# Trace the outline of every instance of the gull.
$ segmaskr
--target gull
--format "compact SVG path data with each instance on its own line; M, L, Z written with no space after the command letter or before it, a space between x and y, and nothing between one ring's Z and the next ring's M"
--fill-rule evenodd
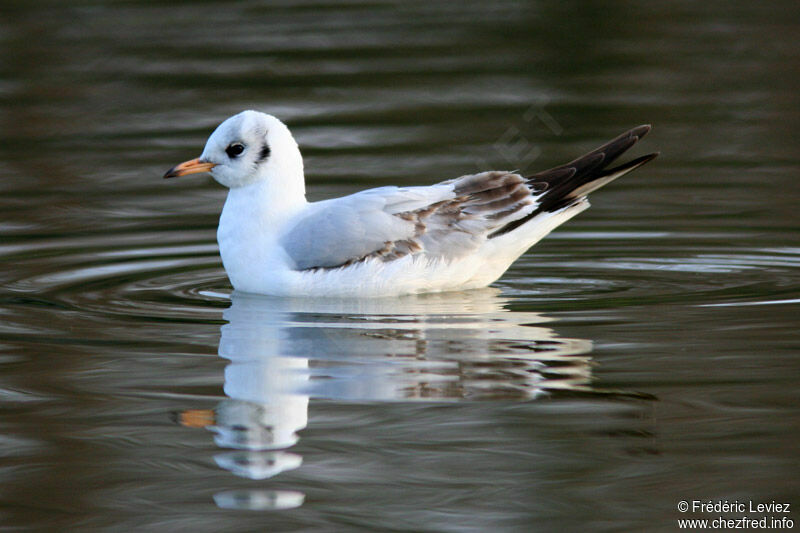
M651 153L615 167L609 165L651 130L649 125L638 126L569 163L525 177L516 171L489 171L466 175L427 186L383 186L338 198L309 203L306 198L303 161L298 145L286 125L274 116L248 109L223 121L210 136L200 156L171 168L163 178L206 172L229 190L220 218L217 235L222 263L235 291L280 296L320 297L331 296L373 297L482 288L497 280L519 256L557 227L590 206L586 195L655 158L659 153Z

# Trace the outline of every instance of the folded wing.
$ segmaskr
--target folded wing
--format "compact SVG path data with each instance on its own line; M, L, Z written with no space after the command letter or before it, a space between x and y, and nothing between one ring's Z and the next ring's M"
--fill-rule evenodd
M625 133L595 150L569 163L525 178L514 172L494 171L465 176L427 187L383 187L332 200L319 202L281 238L281 243L298 270L339 268L367 260L391 261L410 255L423 255L432 260L452 260L474 251L487 240L510 233L528 224L536 224L537 217L558 211L584 200L587 194L653 159L658 154L650 154L614 168L607 167L649 131L650 126L640 126Z

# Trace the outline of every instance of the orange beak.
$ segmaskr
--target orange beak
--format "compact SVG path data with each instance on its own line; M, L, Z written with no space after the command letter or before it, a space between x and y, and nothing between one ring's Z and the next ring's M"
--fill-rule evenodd
M217 164L206 162L201 162L199 158L198 158L181 163L167 171L163 177L168 178L178 177L191 174L206 172L210 171Z

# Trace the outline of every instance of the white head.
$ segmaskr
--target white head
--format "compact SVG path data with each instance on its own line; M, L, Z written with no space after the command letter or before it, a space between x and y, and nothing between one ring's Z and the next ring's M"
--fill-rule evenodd
M256 111L248 110L232 116L219 125L209 138L200 157L180 164L168 171L164 177L169 178L207 171L221 184L232 189L243 187L264 180L270 181L272 185L285 189L299 189L300 194L304 194L303 162L298 146L286 125L273 116Z

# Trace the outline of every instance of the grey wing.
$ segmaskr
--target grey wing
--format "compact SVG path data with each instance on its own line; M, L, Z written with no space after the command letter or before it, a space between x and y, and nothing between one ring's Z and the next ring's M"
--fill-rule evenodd
M643 156L613 168L608 166L650 130L650 126L639 126L628 131L595 150L569 163L525 178L513 172L493 171L464 176L428 187L387 187L369 190L346 197L314 204L309 213L282 237L281 243L298 269L336 268L371 259L390 261L409 255L424 255L432 259L453 259L472 252L488 239L504 235L585 199L587 194L653 159L658 153Z
M478 247L492 230L501 226L510 216L533 203L533 197L523 178L515 173L492 171L463 177L428 187L387 187L365 191L349 196L312 205L310 212L295 224L281 239L282 245L299 270L340 267L370 259L389 261L411 254L423 254L431 258L451 259L468 253Z
M387 187L365 191L345 197L312 204L308 213L293 226L281 239L281 244L299 270L322 268L335 268L361 260L385 247L387 242L399 242L414 235L414 225L401 217L394 216L388 208L396 197L402 194L402 189Z

